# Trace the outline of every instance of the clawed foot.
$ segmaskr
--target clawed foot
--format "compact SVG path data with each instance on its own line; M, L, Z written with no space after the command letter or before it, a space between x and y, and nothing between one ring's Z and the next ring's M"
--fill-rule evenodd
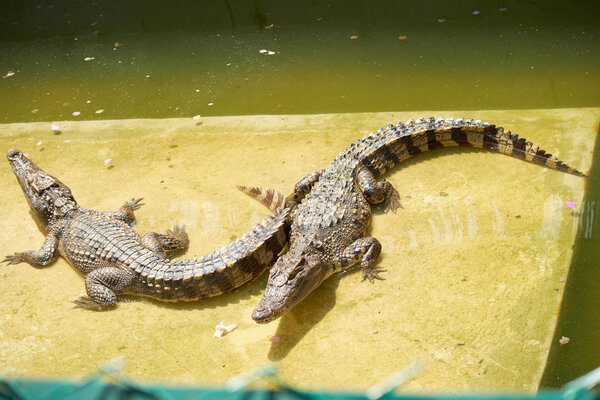
M2 262L3 263L7 263L7 265L14 265L23 262L23 260L21 256L24 253L14 253L16 254L6 256Z
M168 236L180 242L181 242L179 246L176 247L183 249L184 249L188 246L189 242L189 238L187 232L185 232L185 225L180 226L176 225L175 225L172 230L167 230L166 232L167 236Z
M384 211L386 212L391 211L395 213L397 209L402 207L401 202L400 196L396 189L394 187L391 192L385 201L384 206Z
M132 199L126 202L126 206L130 207L133 211L138 210L138 209L145 204L140 202L144 199L143 198L140 198L136 199Z
M113 304L107 305L103 305L99 303L96 302L90 298L86 296L83 296L78 299L73 301L74 305L75 303L74 309L78 308L96 311L101 311L113 306Z
M384 280L386 279L380 276L379 275L379 274L387 271L387 270L377 266L375 266L375 267L363 269L363 273L362 280L363 281L367 279L373 284L375 279L380 280Z

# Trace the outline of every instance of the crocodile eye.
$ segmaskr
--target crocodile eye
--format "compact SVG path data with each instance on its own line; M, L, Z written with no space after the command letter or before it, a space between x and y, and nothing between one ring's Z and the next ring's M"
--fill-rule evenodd
M306 260L303 256L294 267L294 268L290 273L288 277L288 280L293 280L298 274L300 272L303 270L306 263Z

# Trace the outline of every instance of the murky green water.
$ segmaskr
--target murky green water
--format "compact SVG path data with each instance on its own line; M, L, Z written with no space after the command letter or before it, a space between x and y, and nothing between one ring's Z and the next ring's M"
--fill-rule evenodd
M0 18L0 74L14 71L14 76L0 80L0 122L98 119L187 117L198 115L294 114L410 110L527 109L599 106L600 102L600 45L597 16L600 10L595 2L567 3L558 1L505 3L501 1L447 2L432 1L408 2L257 2L181 2L170 6L132 2L23 1L4 5Z
M138 215L137 231L161 231L177 223L187 225L192 241L187 257L204 255L242 234L268 213L235 191L235 184L261 185L289 192L297 180L313 169L325 167L347 144L371 130L399 120L427 115L463 115L505 125L583 170L590 168L600 106L599 6L592 2L343 2L189 2L167 3L44 1L0 3L0 102L0 150L17 146L70 186L81 204L94 209L116 209L127 198L142 196L148 200ZM273 360L281 363L284 380L308 388L363 389L416 360L425 361L425 370L407 386L418 391L509 389L535 391L543 371L567 274L584 269L586 278L569 278L570 291L558 331L573 339L569 345L555 346L544 380L546 386L561 384L596 365L598 316L591 293L599 279L593 268L600 260L590 249L594 242L578 229L581 218L597 232L593 211L600 195L592 177L584 203L584 181L498 155L450 150L445 156L425 155L386 176L403 194L406 209L395 215L375 214L372 231L385 247L380 263L389 268L387 281L361 285L356 274L333 278L286 318L266 326L255 325L249 317L263 290L265 279L235 293L193 305L172 306L149 301L126 302L107 314L72 310L70 301L84 293L83 280L62 259L46 270L17 265L0 269L3 313L0 317L0 373L23 376L84 376L116 357L125 358L124 375L141 379L214 385ZM1 170L0 254L39 247L42 239L7 164ZM239 328L221 341L211 336L217 322L237 323ZM577 210L565 209L565 201L576 201ZM52 133L51 124L60 125L61 135Z

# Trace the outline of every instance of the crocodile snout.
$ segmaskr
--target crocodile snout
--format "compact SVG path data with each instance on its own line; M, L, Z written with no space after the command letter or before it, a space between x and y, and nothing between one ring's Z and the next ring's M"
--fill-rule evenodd
M252 319L258 323L266 323L272 320L273 318L272 316L273 312L271 308L266 306L258 306L254 311L252 315Z
M9 161L13 161L14 160L22 154L20 150L13 148L11 148L7 153L7 158Z

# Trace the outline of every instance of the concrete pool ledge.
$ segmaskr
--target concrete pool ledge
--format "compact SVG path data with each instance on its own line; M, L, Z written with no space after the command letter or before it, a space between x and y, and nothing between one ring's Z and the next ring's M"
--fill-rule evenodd
M213 385L272 361L279 361L282 380L306 389L363 390L417 360L424 363L423 371L404 386L417 392L501 390L535 392L545 364L572 255L572 247L577 231L585 180L491 152L450 149L420 155L384 175L402 194L404 208L394 215L375 210L370 234L380 240L384 248L379 264L388 269L384 281L368 284L355 272L331 278L288 315L268 325L256 325L249 316L261 296L266 277L231 294L191 304L173 305L140 299L122 303L113 311L98 313L72 309L72 301L85 292L83 280L62 258L43 270L22 264L0 267L0 290L4 312L0 319L0 373L16 377L82 377L117 357L125 358L124 375L144 381ZM305 115L214 117L151 120L61 121L0 125L0 150L16 147L71 188L81 206L101 210L114 210L131 197L144 197L145 204L137 213L137 232L163 231L175 224L185 224L190 236L190 247L183 257L201 256L242 235L269 213L234 189L237 184L273 187L287 194L306 173L326 166L350 143L375 129L410 118L448 116L481 119L511 130L584 172L590 168L600 108L578 109L406 112ZM0 209L0 255L39 248L44 238L28 211L28 205L7 163L0 167L0 194L4 200ZM212 337L218 322L237 323L239 328L221 340Z

